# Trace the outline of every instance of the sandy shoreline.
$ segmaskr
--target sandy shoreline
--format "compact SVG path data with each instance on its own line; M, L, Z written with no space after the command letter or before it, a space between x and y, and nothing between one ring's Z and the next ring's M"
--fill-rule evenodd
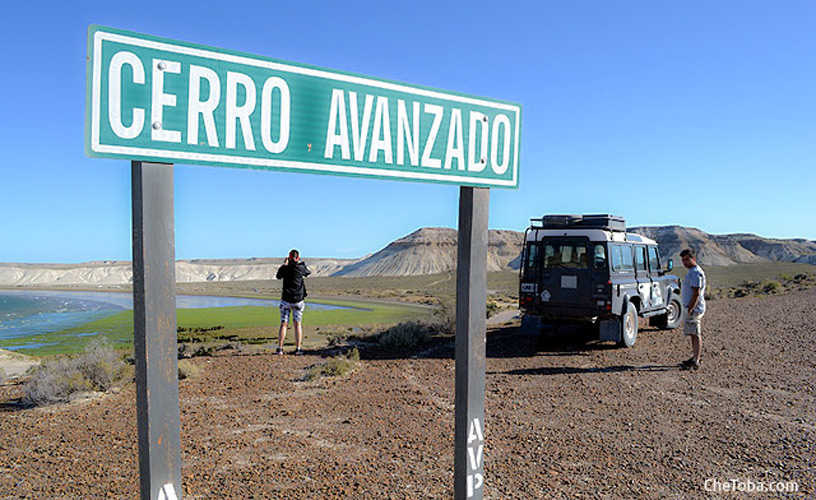
M15 379L24 375L32 366L36 366L41 363L38 359L18 353L0 348L0 384L5 376L6 379Z

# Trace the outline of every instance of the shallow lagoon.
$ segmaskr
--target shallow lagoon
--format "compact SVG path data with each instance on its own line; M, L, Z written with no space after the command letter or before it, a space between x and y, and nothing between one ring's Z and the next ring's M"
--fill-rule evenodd
M56 332L81 325L132 308L132 293L120 292L50 291L30 290L0 290L0 340L25 337L31 335ZM176 306L180 309L190 309L247 306L278 307L280 301L269 299L184 295L177 295ZM308 302L308 309L315 310L346 309L345 307Z

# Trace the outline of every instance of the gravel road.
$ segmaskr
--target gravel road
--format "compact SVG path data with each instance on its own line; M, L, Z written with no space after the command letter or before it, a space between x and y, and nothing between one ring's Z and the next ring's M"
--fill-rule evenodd
M816 494L816 394L814 390L816 289L779 296L712 300L704 322L704 357L701 371L679 371L678 363L689 356L690 345L680 332L643 328L634 349L624 349L561 338L544 343L537 337L520 335L517 321L489 327L487 353L485 499L579 499L814 498ZM323 361L325 353L314 352L302 357L235 353L191 360L203 369L199 377L180 382L184 499L447 499L453 496L454 359L451 341L439 341L410 352L364 348L359 369L346 377L304 382L305 369ZM115 394L45 408L23 409L14 403L21 394L19 385L0 386L0 499L41 499L136 498L138 494L135 393L132 385ZM798 493L707 492L705 487L734 480L747 484L798 482Z

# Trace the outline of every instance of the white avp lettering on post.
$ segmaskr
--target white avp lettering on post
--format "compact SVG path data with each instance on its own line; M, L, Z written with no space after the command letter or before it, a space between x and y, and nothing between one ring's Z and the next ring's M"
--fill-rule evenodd
M132 108L132 121L129 126L125 126L122 121L121 103L122 85L122 67L127 64L131 67L133 75L133 84L145 85L145 70L141 61L133 52L120 51L111 58L108 73L108 117L111 128L118 137L125 139L132 139L138 136L143 130L145 117L145 110L140 108Z
M175 107L177 100L176 96L172 94L168 94L164 92L164 78L165 72L176 74L181 73L181 64L176 61L153 59L151 109L151 121L152 125L151 136L151 140L158 141L181 143L181 132L166 129L163 122L163 115L164 107Z
M173 483L168 483L163 485L158 494L157 500L179 500L174 487Z
M468 472L466 484L466 491L468 499L473 497L475 490L483 487L483 476L482 472L484 443L484 435L479 418L474 418L469 427L467 443L468 463Z

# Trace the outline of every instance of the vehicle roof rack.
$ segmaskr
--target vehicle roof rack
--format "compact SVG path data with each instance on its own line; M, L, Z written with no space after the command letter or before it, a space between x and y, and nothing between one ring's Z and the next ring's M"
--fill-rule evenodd
M626 226L625 219L621 216L606 214L589 214L585 215L567 214L558 214L554 215L546 215L541 218L535 219L531 219L531 229L562 229L566 228L575 229L601 229L624 232L626 231Z

